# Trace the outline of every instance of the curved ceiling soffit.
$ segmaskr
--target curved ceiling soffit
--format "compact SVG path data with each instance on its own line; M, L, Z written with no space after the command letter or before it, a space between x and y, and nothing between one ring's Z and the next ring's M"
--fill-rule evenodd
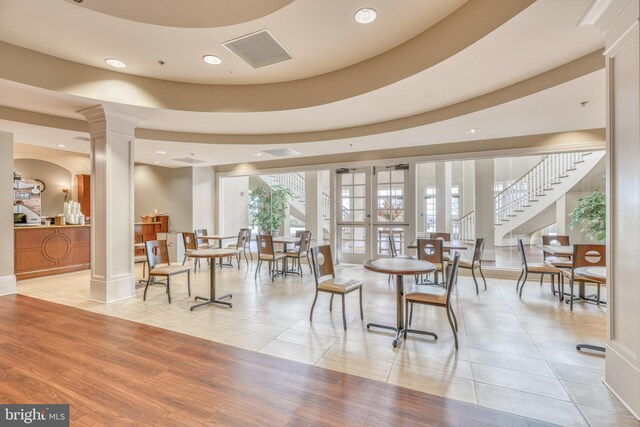
M351 98L384 87L428 69L454 55L477 41L509 20L533 3L533 0L471 0L439 22L412 39L384 53L354 65L332 72L304 79L276 83L252 85L208 85L168 81L125 74L72 62L6 43L0 42L0 56L12 59L0 62L0 78L46 89L101 101L172 110L207 112L251 112L278 111L312 107Z
M293 2L293 0L232 0L182 0L178 2L174 0L110 0L106 2L95 2L79 3L75 0L64 0L68 3L107 15L131 21L169 27L196 28L208 28L228 26L251 21L271 14Z
M14 159L29 160L39 160L54 164L64 169L70 173L73 179L76 175L83 174L90 175L90 168L78 161L73 159L67 159L57 156L49 154L44 154L40 152L23 151L17 148L14 152ZM39 147L42 152L43 148Z
M518 99L553 87L605 68L604 50L601 49L546 72L490 93L486 94L435 110L384 122L355 127L314 132L279 134L216 134L177 132L142 128L137 128L135 134L138 139L193 143L226 144L290 144L350 138L391 132L430 124L468 114ZM0 119L48 127L84 132L88 132L87 121L55 116L0 106Z

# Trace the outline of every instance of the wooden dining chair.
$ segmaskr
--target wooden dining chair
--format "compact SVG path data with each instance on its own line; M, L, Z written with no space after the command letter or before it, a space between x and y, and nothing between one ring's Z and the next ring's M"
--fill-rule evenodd
M413 257L408 255L402 254L398 254L398 251L395 242L394 236L391 233L388 237L389 251L392 258L403 258L416 259ZM388 278L388 284L390 284L393 275L389 273ZM416 282L417 284L417 280L416 278Z
M168 302L171 303L170 283L171 277L178 274L187 273L188 296L191 296L190 283L190 267L179 265L171 265L168 253L167 240L152 240L145 243L146 252L149 269L149 276L144 291L143 300L146 300L147 291L149 286L152 282L152 278L158 277L164 277L167 283L153 281L153 284L162 284L166 287L166 291L168 298Z
M418 254L418 260L427 261L433 263L436 268L434 272L434 281L431 283L438 285L446 286L447 276L447 265L444 259L443 243L443 239L428 239L420 238L417 240ZM443 283L440 284L438 274L442 273L444 279Z
M358 290L361 320L363 320L362 289L362 282L356 279L344 278L336 278L333 262L332 254L330 245L322 245L310 249L316 287L315 297L310 312L310 322L312 322L314 308L318 298L319 293L323 292L331 294L329 311L332 312L333 297L339 294L342 298L342 311L343 329L347 331L345 303L345 295Z
M246 253L247 239L249 234L246 232L250 229L242 228L238 234L237 240L235 244L230 244L225 247L228 249L235 249L237 253L235 253L238 266L238 269L240 269L241 254L244 253L244 255L247 266L249 265L249 262ZM229 259L229 263L231 263L231 256Z
M563 280L560 291L561 299L564 294L564 282L568 279L570 288L569 297L570 309L573 310L573 303L574 297L573 293L574 283L595 283L597 286L597 294L594 301L599 305L601 303L600 298L600 291L601 283L591 281L575 274L575 269L582 267L606 267L606 246L601 244L573 244L572 266L570 270L561 270ZM588 297L584 299L590 300Z
M522 239L518 237L517 244L518 250L520 257L522 270L516 285L516 291L519 291L519 296L521 299L524 285L525 285L529 273L539 274L543 279L545 275L551 275L551 286L553 295L556 295L555 285L554 281L557 275L558 281L558 286L560 286L560 270L556 267L552 265L541 263L528 263L527 260Z
M184 256L182 264L183 266L189 257L189 253L198 249L199 249L197 245L197 240L194 233L188 232L184 232L182 233L184 248ZM196 271L196 267L200 267L200 259L195 257L194 262L194 272Z
M451 302L452 291L456 283L457 276L460 259L460 254L456 252L454 255L449 272L446 289L421 286L414 286L404 295L405 305L405 324L404 337L406 341L408 332L426 335L436 335L429 332L414 329L410 329L413 315L413 304L419 304L430 305L445 308L452 331L454 337L455 349L458 350L458 340L457 336L458 328L458 324Z
M195 231L194 229L194 234L197 240L197 248L200 249L208 249L210 246L208 240L199 238L202 236L204 236L208 235L208 230L206 229L196 229Z
M486 280L482 270L482 261L485 244L485 238L477 238L474 247L474 251L472 260L466 259L460 259L459 268L463 269L467 269L471 270L472 276L475 284L476 290L476 294L479 294L479 288L475 272L477 268L483 280L485 291L487 288Z
M246 228L244 229L247 235L246 248L247 251L248 249L250 260L253 261L253 258L251 250L251 245L252 229L250 228ZM246 251L245 254L246 256Z
M301 264L301 259L308 259L310 246L311 235L311 231L304 231L299 235L300 239L300 242L298 246L291 251L285 252L287 259L292 259L294 262L294 266L297 266L297 270L301 277L303 277L303 274ZM312 268L311 263L309 263L309 267L313 272Z
M134 263L143 263L143 279L146 277L147 259L145 248L142 248L142 254L134 256ZM140 243L144 243L144 236L141 234L136 233L135 235L134 233L134 243L138 244Z
M272 236L268 234L258 234L257 238L258 254L258 262L254 276L254 279L256 279L261 267L263 261L267 261L272 283L274 281L278 267L278 261L284 261L287 255L281 252L277 253L275 252L273 243ZM286 272L284 268L282 268L281 273L286 276Z
M571 257L566 255L554 255L548 252L543 250L543 259L546 264L552 265L559 268L571 268ZM570 237L567 235L542 235L542 244L546 246L570 246ZM542 282L542 275L541 280Z
M449 242L450 240L451 242L451 235L450 233L440 232L432 232L434 233L430 233L430 239L437 239Z

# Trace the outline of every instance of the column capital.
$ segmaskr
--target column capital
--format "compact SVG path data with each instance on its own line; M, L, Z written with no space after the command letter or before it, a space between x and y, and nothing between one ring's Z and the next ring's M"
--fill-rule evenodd
M85 117L90 126L103 122L107 123L107 129L111 123L112 124L135 128L138 124L145 119L128 113L123 112L112 106L104 104L99 104L88 108L79 110L76 112Z

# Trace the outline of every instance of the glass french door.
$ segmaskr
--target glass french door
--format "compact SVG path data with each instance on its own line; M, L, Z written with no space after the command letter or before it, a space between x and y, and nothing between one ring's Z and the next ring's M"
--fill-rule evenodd
M338 199L336 204L338 211L336 217L337 250L338 261L345 263L362 263L371 258L391 256L389 236L393 238L398 254L403 254L409 242L408 237L412 230L409 223L414 199L407 197L410 180L408 165L396 165L387 167L372 167L353 169L337 169L336 174L336 195Z

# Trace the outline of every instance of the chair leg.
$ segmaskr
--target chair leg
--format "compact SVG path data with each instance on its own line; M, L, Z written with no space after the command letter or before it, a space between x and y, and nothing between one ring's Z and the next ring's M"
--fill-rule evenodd
M522 270L517 282L516 287L516 292L518 292L519 288L520 282L524 274L524 269Z
M332 312L332 303L333 305L334 294L331 294L330 301L330 312Z
M570 282L570 309L572 312L573 308L573 301L574 283L572 279Z
M528 277L528 271L525 270L525 273L523 281L520 287L519 295L520 299L522 296L522 292L525 284Z
M184 266L185 263L187 259L187 258L186 254L183 259L182 265Z
M486 291L487 289L487 285L485 277L483 273L481 265L481 260L478 268L484 283L484 287Z
M458 332L458 326L457 319L454 312L452 307L449 307L449 309L453 318L455 329L456 332Z
M239 251L236 255L236 259L238 267L238 270L240 270L240 266L241 258L240 252Z
M254 275L254 280L257 279L257 276L261 266L262 261L260 260L258 260L258 261Z
M446 309L448 318L454 337L455 349L458 350L458 341L456 329L454 328L453 319L452 321L451 311L447 305Z
M364 319L363 314L363 310L362 287L359 290L359 302L360 308L361 320L363 320Z
M600 286L601 286L599 282L597 285L597 305L600 305Z
M317 287L316 290L314 300L311 308L310 315L310 322L312 322L312 320L314 308L316 304L318 296L319 291L318 293Z
M407 325L410 326L411 326L412 323L413 311L414 304L412 302L410 305L409 321Z
M311 252L307 251L307 260L309 267L311 273L313 273L312 264L310 257L310 253Z
M246 252L246 247L243 251L245 260L248 268L249 264L249 263Z
M543 282L544 274L540 274L540 286L544 285L543 284Z
M434 284L439 284L439 280L438 282L439 276L439 271L437 270L435 270L434 275Z
M555 294L555 274L552 274L551 277L551 282L552 292L554 296Z
M477 280L475 274L475 270L472 266L471 270L472 272L472 276L475 284L476 290L476 294L479 295L479 289Z
M144 291L143 297L143 301L146 301L146 298L148 287L151 281L151 277L153 277L149 274L146 285Z
M404 337L403 337L406 341L407 335L407 331L410 324L409 321L409 302L407 301L405 301L405 314L404 325L405 323L404 333L403 331Z
M345 297L345 294L342 294L342 311L343 323L343 327L345 331L347 330L346 319Z
M188 295L190 298L191 294L190 277L190 270L191 269L187 270L188 278Z
M167 293L169 305L171 302L170 285L170 276L167 276Z

